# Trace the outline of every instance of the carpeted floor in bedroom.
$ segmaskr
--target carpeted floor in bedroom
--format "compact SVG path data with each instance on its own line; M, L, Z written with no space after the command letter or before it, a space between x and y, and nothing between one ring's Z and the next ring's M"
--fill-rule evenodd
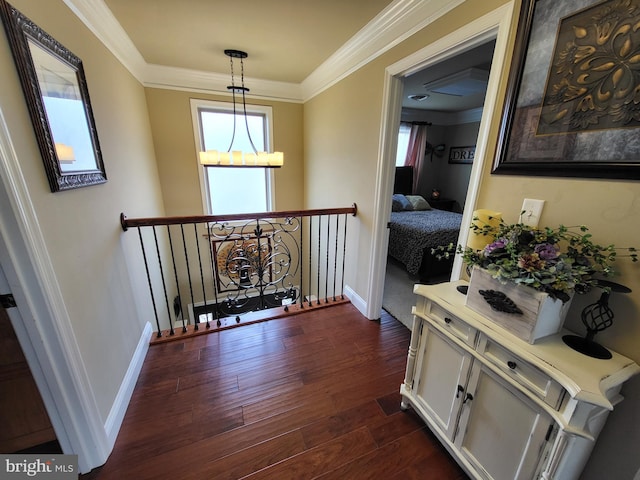
M409 329L411 329L413 318L411 311L416 302L413 290L414 285L421 282L418 277L409 275L402 264L389 257L387 262L383 300L383 309L385 310ZM431 284L444 282L449 280L449 275L445 275L433 279L427 282Z

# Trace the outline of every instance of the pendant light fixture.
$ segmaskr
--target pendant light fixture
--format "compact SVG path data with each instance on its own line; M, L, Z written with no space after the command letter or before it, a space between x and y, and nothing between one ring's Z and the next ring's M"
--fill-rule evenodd
M244 65L243 60L248 57L248 53L238 50L228 49L223 52L230 58L231 76L232 84L226 88L231 91L233 96L233 134L227 151L223 152L216 150L209 150L199 153L200 164L211 167L266 167L277 168L283 166L283 152L278 152L268 153L263 151L259 152L256 148L251 137L248 124L246 106L246 93L250 91L244 84ZM236 130L237 111L236 104L236 94L242 94L242 104L245 127L249 141L253 151L247 152L236 150L232 150L235 138ZM235 84L234 70L234 59L239 59L241 68L241 86Z

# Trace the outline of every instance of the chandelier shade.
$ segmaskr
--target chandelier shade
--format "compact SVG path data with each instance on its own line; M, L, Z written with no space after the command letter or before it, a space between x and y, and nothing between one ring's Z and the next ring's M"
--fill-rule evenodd
M246 167L277 168L283 166L283 152L274 152L270 153L257 150L252 140L248 125L245 94L251 91L244 85L244 59L248 57L248 53L238 50L228 49L223 52L230 58L231 78L231 84L226 88L231 91L233 96L233 134L227 151L209 150L199 152L200 164L209 167ZM237 115L236 94L242 94L242 113L248 139L252 150L246 151L233 149L236 132ZM235 85L234 68L234 59L239 59L241 67L241 85Z
M281 167L283 164L283 156L282 152L275 152L271 153L263 152L254 152L232 151L223 152L216 150L199 151L200 164L207 166L243 166L248 167L252 166L265 167Z

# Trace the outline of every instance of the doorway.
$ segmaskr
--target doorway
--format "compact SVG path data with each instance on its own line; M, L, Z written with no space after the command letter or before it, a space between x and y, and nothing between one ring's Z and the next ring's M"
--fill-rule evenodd
M373 319L381 316L388 243L387 225L392 194L398 131L401 114L404 79L414 73L492 40L496 42L482 117L479 128L474 162L471 171L463 212L462 225L470 225L477 200L482 170L487 160L485 154L492 115L498 103L498 86L505 59L513 15L513 2L509 2L433 43L419 51L387 67L385 74L379 155L378 160L374 210L372 247L366 310L366 317ZM451 280L460 278L462 271L462 260L457 256L454 261ZM466 244L469 229L461 228L457 243Z
M448 210L460 218L465 204L473 162L458 158L457 153L461 151L472 151L476 145L495 45L495 38L460 53L403 78L403 87L401 121L406 128L413 124L426 125L427 145L420 167L413 172L418 179L417 190L411 193L424 197L429 203L433 210ZM398 250L396 243L387 258L382 308L411 330L412 324L411 308L415 303L412 286L416 283L438 283L449 280L450 274L443 266L433 265L423 261L427 268L421 268L418 274L411 274L399 258L393 258L393 250ZM404 156L400 150L396 159L396 167ZM422 214L410 212L391 215L409 216ZM435 216L438 212L423 212ZM400 140L397 145L405 145ZM435 191L439 196L434 199ZM397 242L396 236L391 236Z
M3 305L0 305L0 423L2 427L0 431L0 452L9 453L62 453L41 396L12 325L5 306L9 306L12 297L2 291ZM7 283L0 268L0 285Z

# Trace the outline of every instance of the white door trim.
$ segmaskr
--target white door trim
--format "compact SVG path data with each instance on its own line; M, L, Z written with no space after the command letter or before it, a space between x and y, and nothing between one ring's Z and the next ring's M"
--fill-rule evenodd
M35 379L63 452L79 454L79 471L84 473L105 462L112 449L86 372L57 280L19 162L11 141L7 124L0 108L0 265L7 281L6 287L13 293L18 307L7 310Z
M462 225L458 242L463 245L467 242L468 230L476 205L481 177L486 158L486 149L490 124L498 100L497 96L500 77L504 64L513 14L513 0L407 57L386 68L385 75L381 128L376 178L376 193L374 206L373 241L369 267L369 278L366 317L372 319L379 318L381 313L388 242L387 224L389 220L393 182L394 162L402 102L403 78L409 75L495 38L496 43L482 116L477 140L475 161L472 168L462 221ZM459 279L462 271L462 259L457 256L454 263L451 279Z

